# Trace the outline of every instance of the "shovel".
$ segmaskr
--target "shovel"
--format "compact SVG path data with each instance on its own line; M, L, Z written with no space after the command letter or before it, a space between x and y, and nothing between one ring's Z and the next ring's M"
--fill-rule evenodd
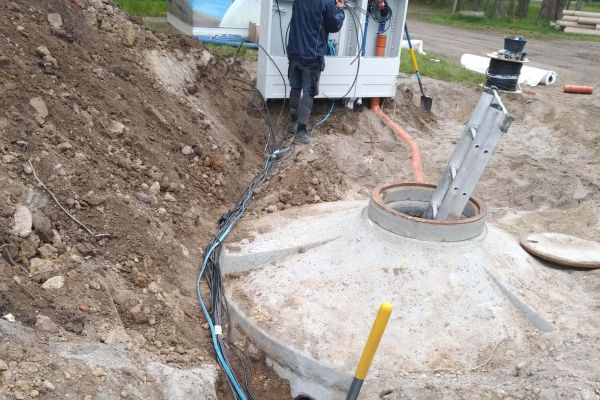
M415 52L412 45L409 32L406 23L404 28L409 46L409 50L411 57L412 62L416 75L420 89L421 93L420 106L421 109L426 112L430 112L432 107L432 102L434 100L430 97L425 95L424 89L422 83L421 77L419 71L417 62Z

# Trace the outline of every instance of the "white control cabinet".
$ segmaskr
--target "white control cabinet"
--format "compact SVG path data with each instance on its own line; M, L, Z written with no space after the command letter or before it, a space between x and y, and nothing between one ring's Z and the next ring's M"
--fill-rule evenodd
M319 98L345 98L351 104L353 99L377 97L394 97L400 65L400 53L407 8L407 0L388 0L392 15L384 28L387 38L384 57L375 57L376 36L382 28L370 15L367 25L366 38L363 40L368 9L373 0L362 0L350 1L346 0L345 20L340 32L328 36L334 45L337 55L325 57L326 67L321 76ZM259 43L270 54L271 60L263 50L259 50L257 81L257 88L266 99L289 97L289 84L287 80L288 60L284 50L284 43L287 43L288 27L291 19L293 0L262 0ZM285 77L284 85L277 67ZM360 51L364 42L364 52ZM359 51L361 55L357 58Z

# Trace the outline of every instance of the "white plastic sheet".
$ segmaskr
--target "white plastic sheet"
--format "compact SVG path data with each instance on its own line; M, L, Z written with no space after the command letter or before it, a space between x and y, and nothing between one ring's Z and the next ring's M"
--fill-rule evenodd
M556 72L528 66L524 65L522 68L518 83L530 86L537 86L538 84L545 85L551 85L555 83L557 78ZM469 54L464 54L461 58L461 64L466 68L475 72L485 74L489 65L490 59L489 57L480 56Z
M416 53L423 55L427 54L423 51L423 41L421 40L415 40L411 39L411 43ZM408 41L406 40L402 40L402 44L401 47L407 49L409 48Z

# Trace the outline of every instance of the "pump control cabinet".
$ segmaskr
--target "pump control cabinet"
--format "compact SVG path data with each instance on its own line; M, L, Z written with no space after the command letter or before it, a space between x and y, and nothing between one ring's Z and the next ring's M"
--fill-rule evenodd
M345 98L351 105L355 99L377 97L394 97L400 65L400 54L407 8L407 0L386 0L383 12L379 6L384 0L346 0L344 24L340 31L329 35L329 54L325 58L326 67L321 76L318 98ZM288 60L285 50L292 13L293 0L262 0L259 41L264 50L259 50L258 62L257 87L266 99L288 97L290 87L287 80ZM376 42L383 48L383 56L376 56ZM284 75L285 85L283 81L279 70ZM378 35L385 36L385 40L381 37L377 40Z

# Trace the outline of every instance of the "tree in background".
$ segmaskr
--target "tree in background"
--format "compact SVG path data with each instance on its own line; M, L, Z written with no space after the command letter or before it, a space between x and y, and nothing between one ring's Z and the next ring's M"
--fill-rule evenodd
M543 20L552 21L559 20L562 16L562 11L568 3L568 0L543 0L542 5L540 9L539 15L539 19Z
M528 0L518 0L517 7L515 12L515 16L518 18L523 18L527 17L528 13L528 10L530 1Z

